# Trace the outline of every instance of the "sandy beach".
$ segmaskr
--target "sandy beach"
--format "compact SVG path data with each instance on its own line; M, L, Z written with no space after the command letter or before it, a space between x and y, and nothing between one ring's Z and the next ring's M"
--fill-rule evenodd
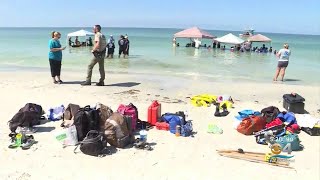
M186 79L166 78L128 74L113 74L107 73L104 87L89 86L83 87L79 85L85 76L85 72L64 73L62 69L62 79L65 83L57 86L51 82L49 72L1 72L0 91L2 103L0 103L1 114L0 135L0 179L157 179L199 179L203 180L222 179L305 179L320 179L320 136L310 136L302 131L299 135L305 150L291 153L295 156L295 162L291 164L296 170L293 170L218 156L217 149L236 149L241 148L248 151L266 153L271 150L266 146L257 144L253 136L246 136L239 133L233 128L234 116L240 111L246 109L260 110L265 107L273 105L282 110L282 95L287 93L296 92L302 95L306 100L305 108L312 116L320 118L320 114L316 111L320 108L320 85L312 86L289 85L288 83L268 83L256 83L236 82L220 83L199 81L195 78ZM18 110L27 103L31 102L39 104L46 110L50 107L63 104L74 103L82 106L99 102L109 106L115 111L120 103L127 104L131 102L138 107L140 120L147 120L147 109L153 100L159 100L162 105L162 113L188 110L191 119L196 133L194 137L176 137L168 132L154 129L148 131L148 142L154 144L153 151L138 150L134 148L128 149L119 149L114 154L101 158L91 157L80 153L73 154L74 147L63 148L54 137L54 132L60 129L61 121L48 123L41 125L43 131L34 134L35 140L39 142L29 150L9 149L9 129L7 123ZM232 96L235 101L234 108L228 116L220 118L214 117L214 107L193 107L188 98L201 93L207 93L217 95L227 94ZM223 129L223 134L219 135L206 133L208 123L214 123ZM98 80L97 68L95 69L94 80Z

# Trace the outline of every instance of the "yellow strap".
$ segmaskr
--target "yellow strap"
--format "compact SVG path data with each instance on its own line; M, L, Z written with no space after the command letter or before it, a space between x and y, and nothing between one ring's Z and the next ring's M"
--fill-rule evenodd
M207 108L209 106L207 102L201 99L193 98L195 99L191 99L191 103L196 107L206 106Z

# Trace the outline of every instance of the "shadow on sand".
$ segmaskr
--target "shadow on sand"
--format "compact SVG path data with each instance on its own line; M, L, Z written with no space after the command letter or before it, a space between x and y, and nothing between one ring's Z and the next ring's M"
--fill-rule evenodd
M68 81L66 82L61 83L63 84L80 84L84 82L85 81Z
M284 81L291 82L297 82L302 80L296 79L284 79Z
M45 127L39 126L35 128L37 129L36 133L49 132L53 131L55 128L56 127Z
M126 82L124 83L119 83L104 85L106 86L110 86L125 87L131 87L136 86L141 84L142 83L132 82Z

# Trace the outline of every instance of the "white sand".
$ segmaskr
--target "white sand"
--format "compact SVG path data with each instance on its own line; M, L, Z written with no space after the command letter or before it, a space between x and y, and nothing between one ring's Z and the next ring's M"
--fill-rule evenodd
M78 84L68 84L56 85L52 84L49 73L11 73L0 73L1 99L0 107L1 111L0 138L0 179L153 179L286 179L290 180L297 179L319 179L320 165L320 138L310 136L303 132L298 135L306 149L300 152L292 152L296 159L292 165L297 171L267 165L221 157L216 153L216 149L235 149L242 148L248 151L269 152L268 147L256 144L254 137L241 135L232 126L234 118L238 111L249 108L260 111L261 109L270 105L274 105L282 109L282 95L286 93L297 92L306 98L306 109L312 115L319 118L320 114L316 112L320 107L320 86L302 86L270 83L266 84L242 83L218 83L198 82L194 80L178 80L172 79L167 83L160 79L151 82L152 77L143 78L133 75L107 74L106 84L130 82L142 83L132 87L109 86L101 87L92 86L88 87L82 87ZM39 103L44 109L61 104L75 103L83 106L100 102L111 107L115 111L119 104L132 102L139 108L139 118L143 120L147 119L147 109L151 101L156 99L162 101L162 113L169 112L175 112L179 110L188 110L190 119L193 119L194 128L197 133L194 138L176 137L168 132L155 130L149 130L148 135L148 141L156 144L153 151L148 151L133 149L119 149L115 154L102 158L97 158L73 153L74 147L63 148L54 138L54 132L59 129L60 122L50 122L43 125L48 130L55 129L50 132L41 132L34 134L35 138L39 142L29 150L8 149L9 140L8 136L9 132L7 121L27 102ZM199 93L222 94L230 94L235 100L235 107L227 117L221 118L214 117L214 107L204 108L197 108L192 106L186 97L199 94ZM66 82L83 80L85 73L63 74L63 80ZM221 135L208 134L206 130L209 123L215 123L225 132ZM165 103L163 97L167 97L172 101L176 99L181 100L187 103ZM140 91L135 94L117 93L133 89ZM94 74L94 79L98 80L98 75Z

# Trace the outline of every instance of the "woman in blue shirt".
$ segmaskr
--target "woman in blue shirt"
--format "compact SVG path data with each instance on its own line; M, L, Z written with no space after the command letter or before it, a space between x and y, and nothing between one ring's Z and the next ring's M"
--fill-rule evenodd
M62 48L59 40L61 36L61 35L59 32L53 31L51 35L52 35L52 39L49 42L49 50L50 48L49 54L49 58L51 73L51 75L53 79L54 84L61 84L62 82L62 80L60 78L61 68L62 54L62 50L63 50L67 47L64 47ZM56 79L57 76L57 81Z

